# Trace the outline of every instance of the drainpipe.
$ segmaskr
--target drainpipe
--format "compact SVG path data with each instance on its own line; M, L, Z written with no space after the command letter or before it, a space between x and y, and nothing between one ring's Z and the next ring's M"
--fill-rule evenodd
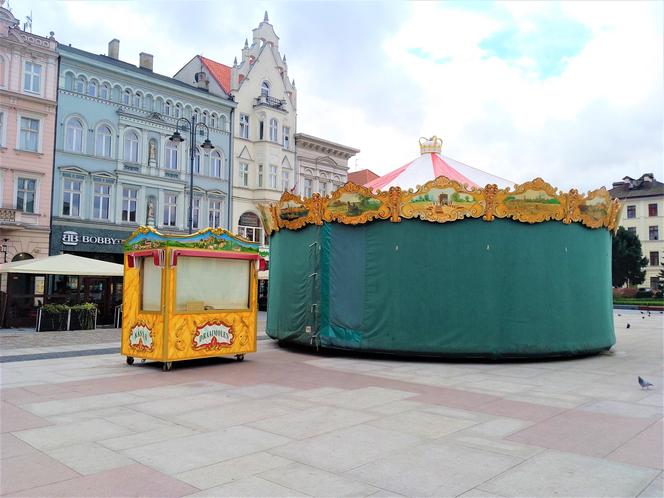
M53 241L52 239L54 207L53 203L54 197L54 192L56 169L55 161L56 157L56 147L58 136L58 117L59 85L59 80L61 60L61 56L59 54L57 57L56 86L55 91L56 95L54 129L53 152L51 187L50 209L49 226L49 233L48 252L47 256L51 256L51 250L53 246ZM58 45L56 41L56 50Z
M232 167L234 159L234 116L235 108L233 107L230 112L230 123L229 158L228 162L229 166L228 185L228 215L227 228L229 232L232 232L232 225L233 179L233 167Z

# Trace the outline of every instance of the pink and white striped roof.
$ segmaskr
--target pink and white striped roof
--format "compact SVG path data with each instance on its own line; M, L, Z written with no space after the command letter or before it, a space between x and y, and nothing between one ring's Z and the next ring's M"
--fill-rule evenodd
M391 187L398 186L405 190L421 185L440 176L444 176L450 179L472 187L484 187L488 184L496 184L499 188L512 187L516 184L509 180L495 176L483 171L460 162L436 152L423 152L419 157L395 170L365 184L365 186L378 190L387 190Z

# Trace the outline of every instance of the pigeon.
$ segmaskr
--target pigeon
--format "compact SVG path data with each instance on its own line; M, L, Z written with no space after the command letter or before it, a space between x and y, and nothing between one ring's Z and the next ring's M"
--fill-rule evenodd
M654 385L646 380L639 376L638 377L638 382L642 389L649 389L649 387L654 387Z
M642 319L645 319L645 316L642 316Z
M626 328L629 329L630 328L630 324L628 323L627 322Z
M616 315L619 317L621 317L621 314Z

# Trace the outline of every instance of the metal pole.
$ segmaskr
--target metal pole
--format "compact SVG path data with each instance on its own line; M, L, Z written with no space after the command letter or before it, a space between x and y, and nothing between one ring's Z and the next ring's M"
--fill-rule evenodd
M196 127L196 114L192 114L192 119L190 125L190 182L189 205L189 211L188 224L189 234L193 233L193 187L194 165L194 149L196 145L195 129Z

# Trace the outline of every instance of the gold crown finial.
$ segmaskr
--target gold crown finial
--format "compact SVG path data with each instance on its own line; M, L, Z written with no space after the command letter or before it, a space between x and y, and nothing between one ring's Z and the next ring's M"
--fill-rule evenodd
M435 135L429 138L421 137L419 140L421 154L430 153L436 153L441 154L443 141Z

